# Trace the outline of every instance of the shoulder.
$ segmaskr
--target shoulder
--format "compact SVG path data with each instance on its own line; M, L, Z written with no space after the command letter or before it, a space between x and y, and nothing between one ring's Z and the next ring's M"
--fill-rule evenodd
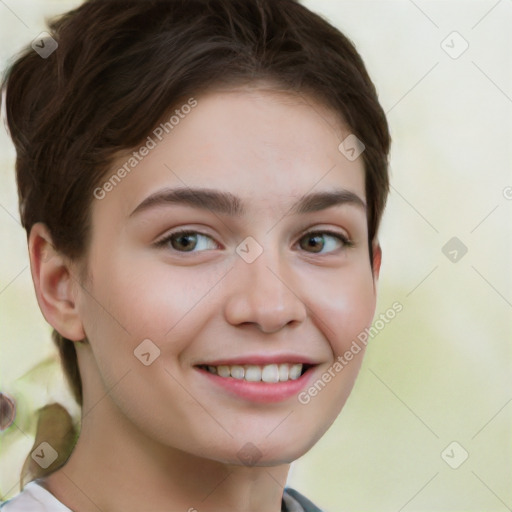
M297 491L291 488L285 487L283 495L283 501L286 507L284 510L287 512L323 512L309 500L304 496Z
M73 512L54 497L51 493L33 481L25 485L24 489L17 495L10 500L0 503L0 512Z

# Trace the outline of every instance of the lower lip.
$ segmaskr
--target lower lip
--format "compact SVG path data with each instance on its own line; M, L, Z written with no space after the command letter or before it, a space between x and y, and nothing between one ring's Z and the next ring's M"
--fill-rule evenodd
M233 395L253 402L266 403L274 403L283 401L297 395L310 381L315 367L310 367L302 376L295 380L274 383L258 382L252 382L241 379L236 379L232 377L221 377L201 368L196 368L200 373L209 379L213 383L223 388Z

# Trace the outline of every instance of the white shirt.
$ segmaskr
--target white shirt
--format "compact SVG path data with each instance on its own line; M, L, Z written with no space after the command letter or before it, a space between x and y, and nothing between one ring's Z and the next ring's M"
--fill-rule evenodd
M1 512L73 512L63 504L52 494L33 480L24 486L23 491L16 496L9 500L0 504L0 508Z

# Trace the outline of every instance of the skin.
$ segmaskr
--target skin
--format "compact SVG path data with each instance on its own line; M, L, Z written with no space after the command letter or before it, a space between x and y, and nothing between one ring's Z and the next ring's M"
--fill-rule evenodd
M43 224L34 225L29 240L32 273L39 305L48 322L76 345L84 392L82 431L69 462L40 482L74 512L97 510L113 512L160 511L279 511L290 463L309 450L334 421L348 397L360 367L363 350L307 405L300 404L295 396L275 404L257 403L226 393L193 367L197 362L253 354L297 354L317 361L313 381L318 379L373 320L381 252L377 243L374 247L374 273L370 267L365 208L351 203L305 214L288 214L292 205L305 194L343 188L365 200L363 159L347 160L337 146L350 133L333 112L310 99L266 88L245 88L212 91L196 98L199 104L103 200L92 199L92 237L86 260L90 279L79 284L79 264L67 260L51 246L51 236ZM175 203L129 215L147 197L162 187L208 187L237 195L244 204L247 214L235 217ZM153 244L179 227L203 232L191 253ZM249 235L263 248L263 253L249 265L234 250ZM134 349L146 338L160 348L160 355L147 367L134 356ZM305 232L327 229L348 237L354 243L350 247L327 235L310 249ZM249 441L256 446L260 457L254 465L242 465L238 453ZM126 156L120 158L113 171L126 162Z

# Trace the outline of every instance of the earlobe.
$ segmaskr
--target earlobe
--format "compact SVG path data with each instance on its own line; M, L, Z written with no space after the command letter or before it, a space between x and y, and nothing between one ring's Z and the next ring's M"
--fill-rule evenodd
M73 341L79 341L85 339L85 334L77 306L76 297L77 282L70 267L69 261L54 248L49 230L44 223L36 223L31 229L28 242L32 277L39 306L44 317L62 336Z

